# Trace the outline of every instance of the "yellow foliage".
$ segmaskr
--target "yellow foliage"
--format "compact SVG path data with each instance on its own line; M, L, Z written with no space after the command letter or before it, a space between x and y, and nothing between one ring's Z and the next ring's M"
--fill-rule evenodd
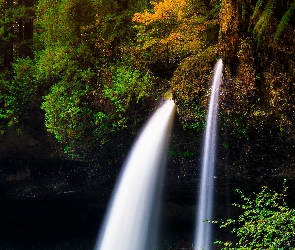
M230 30L235 31L239 30L238 29L239 22L236 21L236 19L239 15L238 8L238 4L234 4L233 1L234 0L223 0L220 14L220 20L221 18L220 26L222 33L226 33Z
M176 55L199 52L205 48L206 40L206 33L208 26L217 25L217 20L212 19L210 20L203 14L208 12L208 11L202 2L194 2L190 0L164 0L157 2L152 2L153 8L152 10L146 10L142 13L135 13L132 21L136 23L135 27L138 31L137 35L139 44L138 51L147 51L147 52L151 58L160 58L164 56L166 58Z
M152 13L147 10L144 11L144 13L135 13L135 14L132 20L134 22L141 23L147 25L151 24L152 22L161 20L174 19L178 21L182 20L184 16L185 10L188 6L188 4L186 0L165 0L163 1L158 3L156 2L152 2L153 7L154 5L153 13Z
M242 0L223 0L220 13L220 27L221 33L220 46L220 50L222 58L227 61L236 56L236 49L240 36L239 25L240 27L242 19L241 16L241 8L240 8Z

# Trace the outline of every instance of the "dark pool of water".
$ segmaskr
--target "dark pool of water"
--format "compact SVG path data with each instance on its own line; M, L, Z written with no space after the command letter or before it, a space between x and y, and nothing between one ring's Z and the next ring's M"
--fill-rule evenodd
M79 200L19 200L17 201L9 201L1 202L0 211L0 250L50 250L54 249L75 250L93 250L98 233L105 211L92 204ZM191 249L193 233L193 222L189 220L163 220L160 232L159 241L154 250L179 249Z

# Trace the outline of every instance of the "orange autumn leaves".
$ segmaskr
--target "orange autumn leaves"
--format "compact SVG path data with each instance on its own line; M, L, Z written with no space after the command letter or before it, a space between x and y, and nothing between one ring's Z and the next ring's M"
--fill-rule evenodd
M153 7L154 5L153 13L152 13L147 10L144 11L144 13L135 13L135 14L132 21L134 22L141 23L147 25L151 24L152 22L165 20L172 19L180 20L183 19L185 11L188 6L188 5L187 1L183 0L166 0L162 2L152 2Z
M202 40L200 32L204 31L204 27L206 26L206 21L204 16L198 15L194 8L189 0L163 0L165 1L152 2L153 8L152 10L146 10L142 13L135 13L133 17L132 21L136 23L135 27L138 31L137 36L139 44L138 50L142 50L149 51L149 56L155 58L155 56L160 59L163 55L167 58L193 51L202 48Z

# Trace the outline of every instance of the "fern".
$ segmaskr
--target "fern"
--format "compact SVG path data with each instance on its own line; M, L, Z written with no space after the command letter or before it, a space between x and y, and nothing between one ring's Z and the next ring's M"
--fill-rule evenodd
M257 16L260 8L263 3L263 0L258 0L255 7L254 12L252 16L252 19L255 19Z
M257 39L258 45L261 45L262 40L262 36L270 23L271 17L274 16L274 11L275 7L278 2L278 0L270 0L266 1L265 7L264 7L261 15L259 16L260 12L261 14L261 9L264 4L265 0L258 0L255 6L253 14L251 20L252 22L250 23L248 31L252 30L251 29L251 23L255 23L253 30L253 34ZM287 24L290 23L290 20L295 10L295 0L293 0L293 1L290 6L284 14L281 19L277 28L276 32L274 36L274 40L276 43L279 39Z
M253 30L254 34L255 35L257 36L258 44L261 44L261 40L262 36L268 25L272 15L273 15L274 11L275 3L276 5L276 0L269 0L266 5L262 14L259 19L255 25ZM253 16L255 14L254 12Z
M248 28L248 32L251 32L252 28L253 21L254 23L256 21L254 21L257 17L261 6L262 5L264 0L258 0L255 6L254 11L251 18Z
M213 8L209 13L209 16L217 17L219 14L221 9L222 1L223 0L218 0L220 1L217 1Z
M278 41L284 29L289 22L291 17L294 12L295 8L295 0L294 0L290 7L289 8L284 14L281 19L276 31L275 35L274 36L274 40L275 42Z

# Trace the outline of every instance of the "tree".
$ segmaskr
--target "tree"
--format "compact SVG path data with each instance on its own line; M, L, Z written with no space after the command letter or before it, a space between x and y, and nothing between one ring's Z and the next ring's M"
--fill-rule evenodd
M12 64L12 70L13 76L11 80L6 80L2 79L1 84L0 100L2 101L2 106L0 110L0 128L3 134L6 128L10 127L16 124L20 121L23 121L29 119L31 113L36 111L34 109L38 108L41 102L41 97L37 95L38 85L35 77L35 73L34 62L29 58L20 59L22 58L16 60L16 62Z
M184 127L189 127L197 129L199 131L203 129L206 110L203 108L206 103L207 83L211 78L211 72L217 57L218 30L219 32L218 16L221 5L221 1L201 1L179 0L177 1L166 0L152 2L152 9L134 15L133 20L136 24L138 43L137 51L139 55L138 60L148 61L148 65L158 61L165 62L167 68L170 64L175 66L170 78L168 78L174 100L177 105L180 114L180 119Z
M139 47L138 49L142 51L145 59L150 60L153 58L168 61L174 57L178 56L183 57L189 54L196 53L208 46L210 42L209 35L210 31L217 23L217 19L214 12L211 12L214 0L206 2L202 1L176 0L178 1L165 0L161 1L152 2L153 8L152 10L146 10L142 13L135 13L132 20L136 23L135 27L138 31L137 35L138 39Z
M34 0L25 1L21 0L15 1L8 0L0 2L0 87L0 126L1 134L5 132L5 130L21 121L28 119L30 111L40 104L40 99L36 97L37 83L35 82L34 65L32 60L33 54L33 21L35 18ZM37 101L34 103L35 97Z
M150 98L150 93L153 92L153 79L148 72L144 74L140 71L124 65L115 65L106 68L106 72L100 72L102 78L99 81L103 88L100 88L98 84L93 84L90 79L95 79L95 75L91 70L85 71L81 71L73 77L70 85L66 79L59 82L51 87L51 91L44 97L44 101L42 107L45 111L45 124L49 132L53 133L55 137L61 144L65 146L65 153L72 156L79 157L87 157L93 154L93 150L104 146L112 141L120 131L125 131L126 135L139 126L142 119L140 114L141 110L146 104L145 102ZM116 140L119 143L118 137Z
M18 58L23 58L28 56L32 56L33 32L33 21L35 17L34 6L34 0L20 0L16 1L8 0L6 1L1 1L0 6L0 40L1 68L11 70L11 64Z
M64 147L67 154L78 157L87 157L94 154L100 154L103 148L109 145L114 137L123 131L132 134L144 117L141 113L150 108L144 104L151 101L155 80L145 68L135 63L128 48L132 34L129 29L131 22L130 12L125 9L120 4L115 1L110 2L85 0L81 1L66 0L62 1L51 1L43 0L39 2L37 10L38 20L37 26L40 40L43 41L43 49L37 55L37 76L44 89L44 101L41 108L45 111L45 124L47 128Z

